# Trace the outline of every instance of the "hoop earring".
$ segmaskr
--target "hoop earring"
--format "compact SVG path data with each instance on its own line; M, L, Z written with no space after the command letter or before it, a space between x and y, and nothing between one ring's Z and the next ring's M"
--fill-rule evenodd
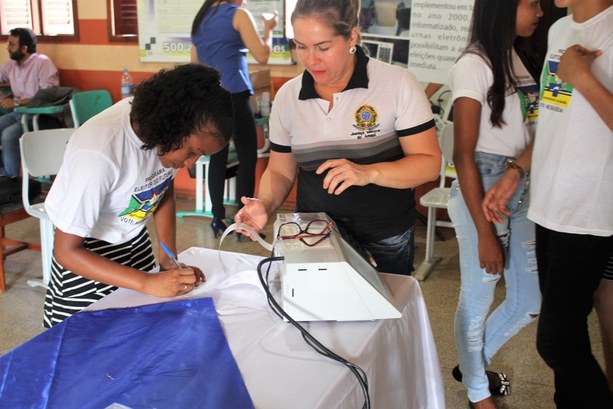
M355 54L357 49L355 45L353 47L352 45L349 49L349 53L351 54Z

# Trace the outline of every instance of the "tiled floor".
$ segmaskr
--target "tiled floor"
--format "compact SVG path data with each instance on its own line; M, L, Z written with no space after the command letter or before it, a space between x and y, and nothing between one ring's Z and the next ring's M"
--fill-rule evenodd
M451 377L451 370L457 363L455 345L453 339L453 317L457 300L459 281L457 247L452 230L443 228L439 231L445 241L437 240L435 250L443 259L430 276L421 284L428 308L430 319L444 377L447 409L467 408L465 389ZM0 355L42 332L41 319L44 292L42 288L30 288L25 281L41 274L40 253L24 251L9 257L5 263L8 291L0 296ZM550 371L538 355L534 347L536 326L534 322L525 328L502 348L494 359L492 369L505 371L512 381L512 394L497 400L500 409L527 409L552 408L553 379ZM178 252L193 246L219 248L219 242L213 238L209 225L211 219L195 217L178 219ZM7 229L8 236L38 241L38 223L35 218L12 224ZM237 242L235 237L229 236L221 245L223 250L262 255L269 255L259 244L251 242ZM594 353L602 363L602 350L595 315L591 315L590 326ZM423 224L418 223L416 238L416 265L423 259L425 231ZM179 199L178 210L192 210L193 200ZM502 286L496 295L499 301L504 294ZM269 242L271 235L271 226L265 230ZM404 409L400 408L375 408L380 409Z

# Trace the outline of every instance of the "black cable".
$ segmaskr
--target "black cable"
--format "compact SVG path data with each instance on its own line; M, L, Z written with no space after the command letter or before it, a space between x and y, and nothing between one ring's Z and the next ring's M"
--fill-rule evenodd
M362 407L364 409L370 409L370 400L367 375L363 369L357 365L350 362L338 355L326 347L320 342L303 327L284 311L274 298L268 285L268 279L271 266L273 261L282 261L285 257L273 257L262 259L258 264L257 269L259 278L267 297L268 303L273 311L281 318L285 319L300 331L305 342L313 348L318 353L328 358L345 365L354 375L357 378L363 393L365 401ZM263 274L262 268L265 263L268 263L268 268L266 272L266 279Z

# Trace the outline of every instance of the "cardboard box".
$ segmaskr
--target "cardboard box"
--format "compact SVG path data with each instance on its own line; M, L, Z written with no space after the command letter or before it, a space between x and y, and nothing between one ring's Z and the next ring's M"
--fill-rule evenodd
M250 73L250 79L254 89L254 95L251 96L250 99L254 113L259 113L259 108L257 102L257 97L260 96L264 92L270 92L271 102L273 98L272 80L271 76L270 69L261 69L251 72Z

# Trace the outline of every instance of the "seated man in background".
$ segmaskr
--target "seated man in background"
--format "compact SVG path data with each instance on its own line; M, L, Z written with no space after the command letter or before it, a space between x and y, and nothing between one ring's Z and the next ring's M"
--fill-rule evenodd
M0 69L0 83L9 82L11 87L12 97L1 99L0 104L5 110L12 111L0 116L0 126L2 153L2 167L0 167L0 176L7 176L13 179L19 175L20 161L19 139L23 132L20 114L11 110L21 105L25 105L35 95L39 89L54 87L59 85L59 77L57 69L50 58L45 55L36 53L36 46L37 42L36 35L28 28L16 28L9 31L7 46L10 58Z

